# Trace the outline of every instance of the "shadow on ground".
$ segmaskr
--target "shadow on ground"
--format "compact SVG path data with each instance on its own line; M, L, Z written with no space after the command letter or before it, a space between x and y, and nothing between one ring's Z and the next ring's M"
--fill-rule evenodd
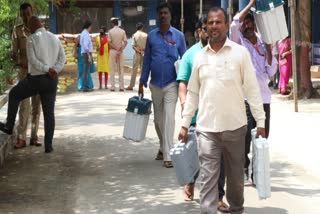
M199 213L199 200L189 203L185 203L182 198L181 189L177 184L174 170L163 168L161 161L154 161L158 146L155 140L150 138L143 142L135 143L116 136L101 137L78 135L71 136L59 135L54 142L55 153L49 154L43 154L43 148L28 147L23 150L14 151L14 155L10 156L5 167L0 170L0 213L31 213L35 214L46 213L75 213L136 214L158 213L179 214L193 214ZM316 196L320 194L320 190L304 189L286 181L286 177L297 176L288 170L291 166L285 163L273 162L271 166L272 186L272 192L286 192L290 194L302 196ZM288 214L287 210L281 208L269 207L255 208L246 206L245 213L250 214L264 213L269 214Z
M271 207L256 208L250 207L246 207L246 210L244 214L259 214L257 213L266 214L289 214L289 213L286 209Z
M306 189L306 187L302 185L295 184L283 178L287 178L291 177L291 178L301 176L296 173L295 172L294 174L292 169L294 166L285 162L273 162L270 164L271 174L271 179L272 177L271 184L271 191L274 192L285 192L293 195L302 196L306 196L311 197L320 196L320 189L313 189L315 188ZM298 171L296 167L295 171ZM306 172L302 172L302 174L304 173ZM300 171L303 170L302 168ZM308 183L307 180L306 183Z
M101 125L108 125L114 127L123 127L124 123L127 104L128 99L134 95L128 92L124 92L123 96L126 96L125 101L120 102L117 94L107 91L103 90L87 93L78 93L77 95L69 96L57 97L57 102L61 102L56 106L56 124L58 125L55 130L67 129L77 127L87 127ZM119 118L119 114L123 114L123 116Z
M43 153L43 148L28 148L18 151L8 159L6 166L0 171L0 212L27 213L122 213L175 213L179 214L200 212L197 202L186 203L176 197L181 195L180 188L177 184L174 171L170 169L163 168L161 162L153 160L155 154L157 150L157 145L150 143L133 143L117 137L103 138L96 138L92 136L62 137L55 139L54 153L48 155Z
M174 170L164 168L161 161L155 161L154 157L158 149L157 140L149 137L145 141L137 143L129 141L115 135L100 137L93 135L67 135L62 133L57 135L54 141L54 154L43 154L43 148L28 147L22 150L14 151L7 161L5 167L0 170L0 213L25 213L40 214L45 213L49 214L54 213L70 214L74 213L85 214L91 213L106 214L165 214L199 214L199 201L197 197L193 203L185 203L182 198L181 189L177 183ZM310 189L294 184L291 179L289 182L286 178L300 176L291 172L292 165L282 162L271 162L272 193L285 192L293 195L310 197L319 196L320 190ZM266 206L259 208L245 207L245 214L288 214L287 209Z

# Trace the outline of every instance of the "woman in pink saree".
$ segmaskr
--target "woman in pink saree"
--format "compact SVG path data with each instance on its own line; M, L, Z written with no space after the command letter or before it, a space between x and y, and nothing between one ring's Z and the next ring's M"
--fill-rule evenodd
M279 93L283 95L288 95L290 92L290 88L288 85L289 80L292 73L292 56L291 43L291 39L290 37L286 37L285 39L280 40L278 44L279 48L279 69L280 73L279 86Z

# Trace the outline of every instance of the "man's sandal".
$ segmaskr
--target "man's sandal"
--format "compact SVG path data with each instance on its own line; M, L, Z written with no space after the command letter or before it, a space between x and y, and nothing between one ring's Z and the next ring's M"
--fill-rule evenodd
M156 156L155 160L163 160L163 153L159 150Z
M218 210L223 213L230 213L230 210L228 205L222 201L219 201L218 204Z
M173 166L172 161L164 161L163 164L165 168L173 168Z

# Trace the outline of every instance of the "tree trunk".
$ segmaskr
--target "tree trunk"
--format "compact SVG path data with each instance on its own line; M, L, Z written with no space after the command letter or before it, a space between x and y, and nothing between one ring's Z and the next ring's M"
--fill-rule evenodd
M300 17L296 21L296 33L297 49L296 47L297 53L297 64L298 86L298 96L301 98L310 98L317 95L317 91L313 88L311 80L310 66L309 53L311 49L310 45L311 43L311 1L307 0L302 1L296 1L297 3L296 13L296 17Z
M311 98L316 90L313 88L311 80L310 65L309 54L310 50L311 38L311 0L305 0L303 1L297 1L296 10L297 14L296 27L297 54L297 62L298 86L299 98Z

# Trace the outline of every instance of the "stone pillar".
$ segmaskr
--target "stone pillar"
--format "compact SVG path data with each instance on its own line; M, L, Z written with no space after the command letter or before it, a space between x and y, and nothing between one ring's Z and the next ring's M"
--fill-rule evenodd
M113 17L115 17L119 18L120 22L122 19L122 10L121 1L119 0L114 0L113 5Z
M158 0L147 0L146 3L147 19L145 24L147 32L149 32L155 28L157 27L157 10ZM150 25L150 20L155 20L155 25Z
M49 31L55 34L59 33L56 31L58 31L57 26L57 10L56 6L53 5L51 1L50 0L48 4L49 10Z
M221 0L221 8L223 8L227 13L229 3L228 0Z

